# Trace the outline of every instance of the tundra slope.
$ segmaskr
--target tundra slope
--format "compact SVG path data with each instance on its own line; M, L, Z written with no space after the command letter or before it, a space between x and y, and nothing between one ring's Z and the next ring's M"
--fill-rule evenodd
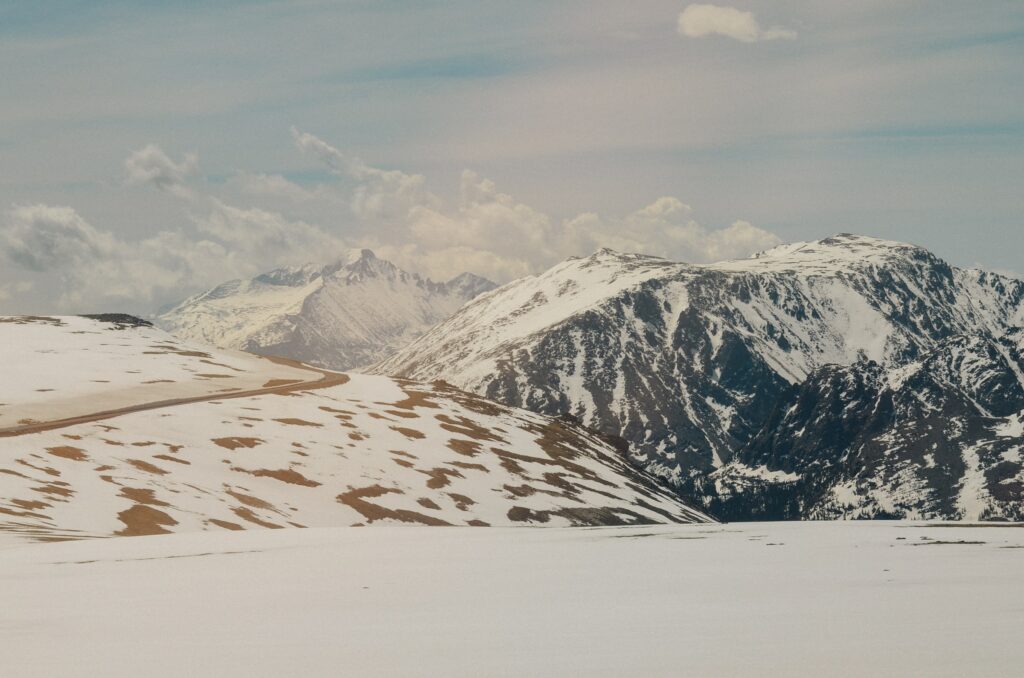
M571 423L493 403L444 385L419 384L377 376L335 374L326 384L321 371L234 352L196 348L151 327L134 327L81 318L0 318L0 344L15 348L26 381L0 381L0 411L25 409L22 401L30 400L34 418L19 420L24 432L8 430L0 438L0 534L42 540L213 530L401 523L427 525L588 525L708 522L651 476L633 467L612 442ZM82 404L97 401L105 411L110 403L137 402L141 410L39 430L38 423L87 415ZM104 360L64 360L58 374L46 369L55 356L87 356L91 349ZM39 395L33 383L49 388Z
M455 385L505 403L551 414L568 411L586 424L629 440L638 461L711 508L734 518L897 515L997 517L1020 511L1020 436L998 436L992 431L1014 431L1005 411L976 406L977 375L983 373L1011 394L1024 383L1017 330L1024 322L1024 283L998 274L955 268L918 246L843 233L821 241L780 246L747 259L699 266L604 250L584 259L571 259L538 276L521 279L486 294L371 371L419 379L444 378ZM799 425L778 429L780 419L794 407L802 387L811 388L839 368L863 380L873 371L894 375L927 362L919 379L946 373L926 406L895 408L872 422L880 438L872 457L857 438L853 412L868 408L875 395L851 390L836 398L835 410L817 419L817 437ZM920 417L947 408L958 411L960 431L956 436L924 434ZM886 435L903 434L904 446L897 455L883 444ZM997 455L970 452L989 447L999 437ZM974 347L958 358L956 343ZM974 349L987 367L977 367ZM818 454L826 442L833 452ZM958 371L973 364L979 372Z
M234 280L189 298L154 319L159 326L182 338L217 346L291 358L329 369L353 370L383 359L447 317L479 293L496 287L492 282L467 272L441 284L402 270L365 249L329 265L309 264L299 267L277 269L248 280Z

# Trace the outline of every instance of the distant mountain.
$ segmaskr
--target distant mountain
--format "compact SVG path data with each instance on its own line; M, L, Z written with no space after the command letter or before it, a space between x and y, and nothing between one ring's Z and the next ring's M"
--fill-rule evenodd
M6 378L0 381L0 536L45 540L203 531L380 524L550 526L710 522L652 476L632 466L616 443L570 422L502 406L443 384L419 384L377 376L326 372L294 362L196 346L151 327L77 317L0 317L0 368Z
M517 280L472 303L370 371L420 379L441 379L496 400L550 414L567 412L598 429L627 438L639 463L674 482L683 493L732 518L908 515L977 518L1017 515L1021 503L1021 433L1013 425L1024 403L1015 399L1024 382L1018 337L1024 322L1024 282L992 273L954 268L921 247L844 233L821 241L784 245L747 259L699 266L604 250L584 259L571 259L538 276ZM1004 404L995 409L983 393Z
M283 356L339 371L357 369L389 356L476 296L495 287L493 282L466 272L441 284L402 270L365 249L329 265L312 265L278 269L247 280L233 280L187 299L155 319L157 325L179 337L222 347Z

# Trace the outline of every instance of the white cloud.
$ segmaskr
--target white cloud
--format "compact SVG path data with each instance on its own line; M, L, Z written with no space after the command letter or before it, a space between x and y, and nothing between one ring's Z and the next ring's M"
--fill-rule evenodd
M724 36L743 42L749 43L782 39L793 40L798 36L793 30L778 26L762 29L753 13L739 10L731 7L708 4L690 4L678 16L678 32L684 36L696 38L714 35Z
M7 283L0 286L0 301L6 301L14 298L18 295L26 294L32 290L34 286L30 281L19 281L12 283Z
M158 145L150 144L131 154L125 161L126 184L151 184L160 189L185 197L191 195L185 184L188 178L198 172L198 160L196 154L186 154L180 162L174 162Z
M493 181L468 170L462 173L457 200L451 205L428 190L424 176L371 167L312 135L294 131L297 146L327 165L340 179L307 189L276 175L239 175L231 184L241 197L258 202L271 200L306 215L298 219L262 205L236 206L217 196L192 190L184 183L198 165L194 155L175 163L157 146L149 145L125 161L133 184L151 184L181 198L186 219L178 230L167 230L139 240L124 239L90 224L72 208L37 205L15 207L0 228L0 247L12 262L60 280L62 295L56 302L66 310L158 306L235 277L248 277L280 266L332 260L353 247L368 247L402 267L442 281L467 270L501 282L541 271L567 257L587 254L604 247L699 263L741 256L778 244L776 236L742 221L720 230L708 230L693 219L693 209L675 197L663 197L625 217L607 218L589 212L561 221L500 191Z

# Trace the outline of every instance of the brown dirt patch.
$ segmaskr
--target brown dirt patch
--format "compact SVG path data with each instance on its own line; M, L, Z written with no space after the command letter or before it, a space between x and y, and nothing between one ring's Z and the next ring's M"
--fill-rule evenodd
M286 425L314 427L322 427L323 425L319 423L296 418L277 418L273 420Z
M271 510L280 513L274 506L265 500L230 489L226 488L225 492L232 497L244 504L251 507L255 508Z
M457 510L467 511L469 507L477 503L470 497L456 493L448 493L448 496L455 502Z
M239 437L228 437L211 439L216 445L230 450L234 450L240 448L252 448L266 441L258 438L244 437Z
M403 388L406 398L402 400L392 403L381 403L395 408L407 410L412 410L418 407L434 409L439 409L441 406L432 400L429 393L420 391Z
M268 529L281 529L284 527L261 519L252 512L249 508L243 507L233 507L231 511L244 520Z
M154 490L141 488L122 487L119 495L138 504L153 506L161 506L166 507L171 505L154 497Z
M417 503L425 508L436 510L440 510L442 508L432 500L428 498L417 498Z
M168 455L160 454L156 454L153 458L172 462L184 465L192 465L189 461Z
M207 520L208 523L224 529L236 531L240 531L246 529L236 523L212 518Z
M439 489L445 487L450 484L449 477L465 478L460 472L456 470L440 467L425 471L418 471L429 477L426 484L429 489Z
M69 446L58 446L56 447L45 448L49 454L66 459L77 461L85 461L89 459L83 449Z
M402 456L411 459L418 459L417 456L407 452L399 450L388 450L392 454Z
M159 475L167 475L169 472L144 460L134 459L126 459L125 461L138 469L148 473Z
M244 473L259 477L269 477L290 484L308 487L317 487L322 484L309 479L293 469L264 469L250 470L232 466L231 470Z
M449 465L468 470L475 470L487 473L489 473L489 469L485 466L481 464L457 461L445 462Z
M446 430L459 434L471 439L479 441L506 442L503 438L495 434L490 430L482 427L475 422L465 417L461 416L454 418L444 414L439 414L434 417L441 422L441 427Z
M118 519L125 524L125 528L117 532L117 536L138 536L170 533L164 526L170 527L178 524L174 518L163 512L143 504L136 504L118 514Z
M10 503L21 508L28 510L37 510L47 508L52 505L41 501L34 500L12 499Z
M392 426L391 429L401 434L410 439L423 439L427 436L419 430L396 426Z
M385 519L391 519L403 522L414 523L436 526L445 526L450 524L440 519L414 511L402 509L390 509L366 500L392 493L402 493L400 490L374 485L366 487L353 489L337 496L337 501L354 509L366 518L368 522Z
M464 456L474 457L481 452L481 446L479 442L468 440L452 438L448 441L447 446L454 451Z
M508 519L514 522L528 522L547 523L550 519L550 515L545 511L536 512L528 508L519 506L515 506L508 511L507 515Z

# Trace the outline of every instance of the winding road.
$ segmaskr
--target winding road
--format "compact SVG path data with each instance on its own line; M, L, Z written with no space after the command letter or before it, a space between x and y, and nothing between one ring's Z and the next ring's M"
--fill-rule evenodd
M321 377L313 381L298 381L283 383L278 383L260 388L228 393L215 393L156 401L60 419L45 421L35 421L15 426L0 428L0 438L17 436L58 429L75 425L109 419L132 413L200 402L216 401L273 394L281 394L325 388L342 385L349 381L348 375L310 366L294 360L271 356L261 356L273 362L295 368L317 373Z

